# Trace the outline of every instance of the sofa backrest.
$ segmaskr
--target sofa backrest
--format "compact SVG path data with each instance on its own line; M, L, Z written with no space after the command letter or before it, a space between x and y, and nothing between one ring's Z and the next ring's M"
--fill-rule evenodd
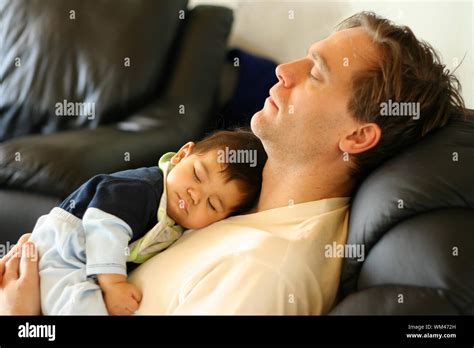
M100 124L117 121L126 116L128 110L138 106L146 99L159 92L160 82L166 78L170 48L182 22L187 5L187 0L110 0L94 1L72 0L7 0L3 5L1 36L2 46L0 53L0 73L2 80L0 91L0 142L10 138L33 133L52 133L59 130L88 127L93 128Z
M419 143L388 161L372 173L361 185L355 195L351 206L348 245L365 245L365 258L362 263L355 257L346 259L343 266L341 288L342 296L373 287L395 285L436 289L461 313L474 313L474 111L466 121L454 117L447 126L429 135ZM377 301L377 297L370 300Z

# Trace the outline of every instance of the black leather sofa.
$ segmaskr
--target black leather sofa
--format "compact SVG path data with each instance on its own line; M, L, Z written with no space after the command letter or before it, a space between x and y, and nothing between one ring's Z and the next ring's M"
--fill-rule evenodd
M72 0L66 2L25 0L12 0L6 4L5 17L6 49L0 52L0 70L3 74L0 100L0 243L15 242L20 235L31 230L38 216L46 213L76 187L92 175L155 164L160 154L173 149L190 139L197 139L215 125L213 118L226 89L231 90L234 83L223 67L227 39L232 21L232 11L220 7L200 6L185 12L185 19L178 19L179 10L186 9L186 1L159 1L136 0L134 9L127 8L130 2L94 2L95 13L111 15L98 26L86 24L78 29L58 20L75 8L76 22L87 16L91 2ZM331 314L474 314L474 114L467 121L454 117L449 124L379 167L360 186L354 196L351 207L348 245L364 245L364 262L359 262L356 257L346 259L343 266L339 300ZM58 119L51 110L55 102L63 100L97 100L100 111L94 120ZM115 78L107 81L108 61L119 60L133 50L130 61L136 70L130 75L115 67ZM23 72L14 67L14 57L26 57L34 53L33 58L22 58ZM59 37L42 36L44 30L54 31L58 26L62 28ZM22 25L24 18L43 18L34 22L36 26ZM74 45L67 45L73 37L80 41ZM82 74L91 78L80 83ZM185 114L178 113L184 104ZM19 45L24 40L29 45Z

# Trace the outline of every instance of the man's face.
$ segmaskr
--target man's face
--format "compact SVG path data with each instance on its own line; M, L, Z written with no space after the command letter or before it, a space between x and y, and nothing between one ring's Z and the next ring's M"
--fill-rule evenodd
M266 99L263 109L254 115L251 122L252 131L260 138L269 154L290 154L295 160L304 161L318 157L330 160L342 157L338 146L339 140L354 131L358 122L349 114L347 107L351 92L351 79L355 73L368 69L377 56L375 47L370 37L363 28L352 28L333 33L331 36L310 46L307 55L301 59L277 66L276 72L279 82L270 89L270 97Z
M242 197L238 183L234 180L226 183L221 164L217 160L217 150L198 155L190 153L194 144L187 143L174 158L175 166L169 173L167 179L167 214L180 225L186 228L201 228L227 217L240 204ZM191 144L189 149L184 148Z

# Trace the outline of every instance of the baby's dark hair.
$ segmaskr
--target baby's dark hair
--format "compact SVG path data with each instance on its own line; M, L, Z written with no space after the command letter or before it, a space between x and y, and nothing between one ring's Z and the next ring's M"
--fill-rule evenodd
M253 208L256 203L260 193L262 181L262 173L264 165L267 159L267 155L260 140L248 129L240 128L230 130L225 130L217 131L207 136L196 144L193 150L193 154L199 155L214 150L221 151L218 155L218 160L223 167L222 172L225 175L226 183L233 180L237 180L240 190L244 196L242 202L232 211L231 215L237 215L245 212ZM223 156L230 153L239 154L249 160L251 154L255 156L255 163L251 163L247 161L219 161L220 155Z

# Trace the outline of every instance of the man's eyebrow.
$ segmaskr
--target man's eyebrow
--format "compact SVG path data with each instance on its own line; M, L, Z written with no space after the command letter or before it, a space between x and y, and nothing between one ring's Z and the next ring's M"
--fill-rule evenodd
M315 51L310 51L310 49L308 49L308 53L306 54L310 54L311 53L312 58L318 63L320 67L326 75L330 75L331 72L327 63L327 61L324 56Z

